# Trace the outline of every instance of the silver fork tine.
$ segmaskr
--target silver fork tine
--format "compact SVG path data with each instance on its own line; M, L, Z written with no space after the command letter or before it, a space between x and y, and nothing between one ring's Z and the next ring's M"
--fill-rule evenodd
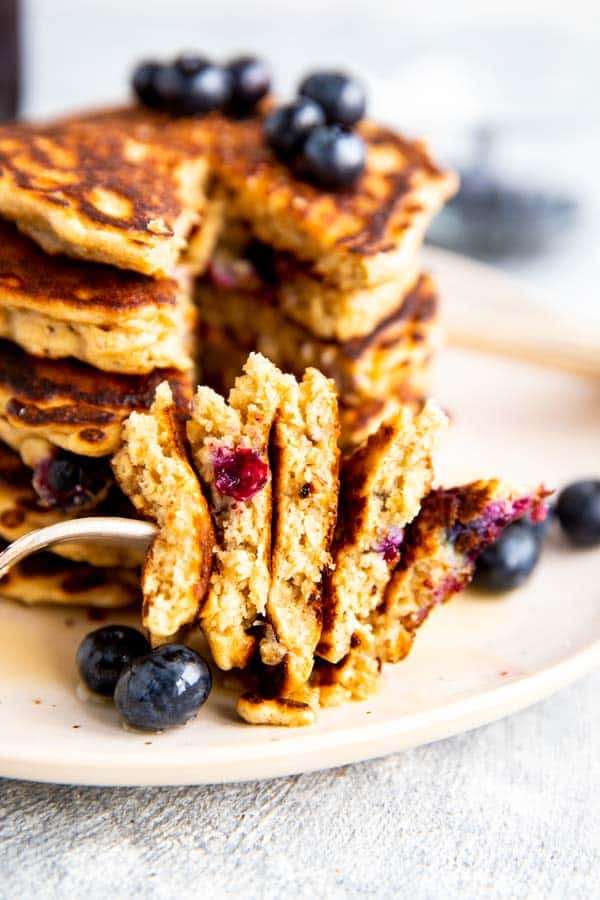
M32 531L13 542L0 554L0 578L4 576L11 567L33 553L67 542L80 541L118 546L125 545L143 550L147 549L157 531L156 526L150 523L138 520L116 517L86 517L52 525Z

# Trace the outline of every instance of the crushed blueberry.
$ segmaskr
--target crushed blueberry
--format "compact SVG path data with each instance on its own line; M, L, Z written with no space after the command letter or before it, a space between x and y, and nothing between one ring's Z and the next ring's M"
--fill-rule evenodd
M112 473L107 459L83 457L62 449L57 449L34 466L33 485L42 503L47 506L65 509L71 509L94 505L104 497L112 481Z
M218 449L214 457L215 488L220 494L242 501L248 501L268 483L269 467L256 451L249 448L240 447L236 449L222 448Z
M402 529L392 528L376 547L377 552L382 553L384 560L388 563L392 563L398 559L402 542L403 541L404 533Z

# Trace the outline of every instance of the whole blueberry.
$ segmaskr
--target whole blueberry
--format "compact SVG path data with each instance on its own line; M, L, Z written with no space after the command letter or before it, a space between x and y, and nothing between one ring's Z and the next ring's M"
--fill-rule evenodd
M175 66L186 76L195 74L201 69L210 64L210 61L205 57L193 52L184 52L175 59Z
M125 666L138 657L148 653L151 647L145 636L135 629L127 626L112 625L100 628L88 634L83 640L78 648L76 660L80 676L91 691L107 696L112 696L117 682Z
M232 79L232 89L229 107L229 111L236 115L241 116L250 114L262 98L268 94L271 84L271 73L265 62L257 57L243 56L230 61L227 67Z
M117 683L114 696L116 706L126 722L133 727L145 730L161 730L183 724L195 716L208 697L212 686L210 669L204 659L190 648L176 644L164 644L147 655L135 660L124 669Z
M231 96L231 76L225 69L209 62L200 63L198 68L192 71L190 65L187 72L182 70L180 62L162 68L157 74L155 80L155 88L164 109L175 115L193 116L224 108Z
M132 84L134 92L141 103L152 108L157 108L161 102L156 90L155 82L156 76L162 65L155 61L149 60L140 63L134 70L132 78Z
M306 140L299 161L299 170L304 177L321 187L333 190L352 186L357 179L364 171L366 163L366 144L360 136L346 131L338 126L322 126L313 130Z
M559 495L556 506L556 513L562 528L573 544L583 547L590 547L600 544L600 480L589 479L575 482L564 488Z
M324 114L320 106L308 98L300 98L291 104L279 107L272 112L265 120L264 126L267 142L277 155L283 159L289 158L301 149L309 134L316 128L324 124L325 120Z
M524 582L537 564L540 555L541 543L535 528L526 521L518 521L508 526L497 541L486 548L477 558L474 582L477 586L489 591L500 592L512 590Z
M34 467L32 483L41 501L45 506L67 510L94 506L104 497L113 480L110 465L107 458L84 457L62 449L56 449L49 455L41 459Z
M303 80L299 88L299 93L317 102L323 108L328 124L339 124L350 128L364 116L366 107L366 95L363 85L358 81L341 72L323 71L310 75Z

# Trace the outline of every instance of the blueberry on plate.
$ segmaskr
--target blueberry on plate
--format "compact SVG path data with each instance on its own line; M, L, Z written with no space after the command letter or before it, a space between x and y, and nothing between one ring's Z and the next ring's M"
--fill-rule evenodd
M520 520L508 526L497 541L486 548L477 559L474 582L476 586L492 592L502 592L514 589L526 580L538 562L541 549L541 542L535 528L526 520Z
M267 142L277 155L283 159L289 158L301 149L308 136L315 128L324 124L325 120L324 114L320 106L307 98L300 98L291 104L279 107L266 118L264 126Z
M305 142L299 161L299 169L302 175L320 187L333 190L350 187L364 171L366 163L366 145L361 137L338 126L321 126L311 132Z
M179 644L165 644L129 664L122 673L117 683L114 695L115 704L126 723L138 729L156 731L184 724L195 716L208 697L212 686L212 679L209 667L203 658L192 649Z
M92 692L112 697L117 682L125 666L138 657L148 653L150 649L150 645L145 636L135 629L127 626L113 625L100 628L88 634L79 646L76 659L79 673L83 681Z
M235 115L242 116L250 114L262 98L268 94L271 84L271 73L265 62L257 57L243 56L230 61L227 67L232 79L232 87L229 111Z
M152 108L156 108L160 106L161 102L158 93L156 92L155 79L157 74L161 67L161 64L155 61L148 60L140 63L134 70L132 78L132 84L134 92L141 103Z
M162 106L167 111L175 115L193 116L224 108L230 99L232 79L230 73L221 67L206 61L199 61L199 68L193 69L191 65L182 69L180 57L179 62L161 68L155 77L155 88Z
M583 547L590 547L600 544L600 480L589 479L575 482L564 488L559 495L556 506L556 514L563 530L573 544Z
M366 107L366 96L364 88L360 82L340 72L322 71L310 75L303 80L299 88L299 93L317 102L324 109L328 124L336 124L351 127L355 124L364 116Z

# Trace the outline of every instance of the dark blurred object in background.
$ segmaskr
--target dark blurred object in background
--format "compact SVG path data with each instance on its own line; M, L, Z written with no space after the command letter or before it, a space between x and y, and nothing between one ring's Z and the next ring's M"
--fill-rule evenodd
M472 141L473 147L471 163L461 168L461 190L437 219L429 239L432 243L485 260L499 260L520 257L528 257L547 252L574 224L578 203L574 196L560 191L553 185L550 177L546 183L540 181L540 174L536 172L535 187L502 173L502 167L495 164L494 151L502 139L501 130L490 125L477 127Z
M0 121L9 121L16 118L19 109L20 91L20 43L19 26L20 22L19 7L19 0L0 0Z

